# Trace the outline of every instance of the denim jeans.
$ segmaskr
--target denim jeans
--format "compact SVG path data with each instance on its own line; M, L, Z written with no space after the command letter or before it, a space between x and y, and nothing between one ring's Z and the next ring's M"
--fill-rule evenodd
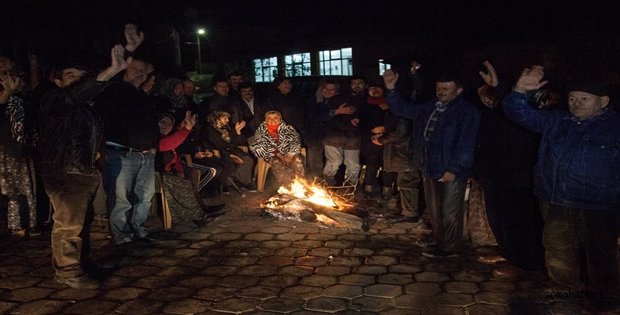
M99 173L95 172L91 174L65 173L53 174L42 173L42 178L46 192L54 209L53 217L54 221L51 235L52 253L52 263L57 277L76 277L84 274L82 265L88 259L90 248L89 243L90 227L94 215L92 203L99 185Z
M430 178L423 178L425 198L429 212L433 229L433 235L437 243L439 248L450 251L455 251L460 249L463 235L464 199L466 187L466 183L457 181L447 182L439 182Z
M359 177L359 173L361 168L359 160L360 153L360 149L353 150L349 150L338 147L326 145L324 147L326 161L323 173L326 177L331 177L335 176L341 164L344 163L346 167L345 174L345 179L352 183L356 183Z
M143 153L135 151L127 152L109 151L107 157L107 163L104 169L104 184L107 195L107 205L110 212L110 225L116 245L128 242L135 238L141 238L149 235L144 226L151 207L151 201L155 192L155 153Z

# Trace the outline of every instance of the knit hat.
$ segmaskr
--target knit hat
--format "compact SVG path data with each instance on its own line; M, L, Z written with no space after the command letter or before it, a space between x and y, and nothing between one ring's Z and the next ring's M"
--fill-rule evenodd
M576 91L589 93L594 95L603 96L608 95L607 89L605 84L601 82L597 81L582 81L580 82L574 82L568 86L567 92Z

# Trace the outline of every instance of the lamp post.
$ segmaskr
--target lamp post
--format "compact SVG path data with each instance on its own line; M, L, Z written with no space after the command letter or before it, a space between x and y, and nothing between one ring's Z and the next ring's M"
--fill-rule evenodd
M205 34L206 32L207 31L203 28L198 28L196 32L197 44L197 73L200 74L201 72L201 53L200 36Z

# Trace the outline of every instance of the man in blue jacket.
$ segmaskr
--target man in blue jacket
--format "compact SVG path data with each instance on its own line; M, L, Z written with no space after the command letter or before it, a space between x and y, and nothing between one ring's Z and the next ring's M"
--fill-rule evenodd
M463 233L463 205L467 179L472 175L472 170L475 142L480 116L478 110L461 96L463 89L458 80L449 76L440 77L436 82L436 98L424 104L409 106L406 99L395 90L398 74L388 69L384 74L384 82L387 89L386 98L390 110L396 115L413 120L412 138L414 157L422 168L422 172L425 197L431 218L436 246L428 246L422 254L428 257L457 257Z
M543 80L544 70L540 65L524 69L512 92L503 100L503 109L508 117L525 128L541 134L538 159L535 171L535 193L541 201L541 210L544 221L543 243L545 248L546 265L550 278L555 282L552 287L573 290L587 289L595 298L618 299L618 275L616 258L619 215L620 211L620 123L620 115L608 106L610 102L605 86L598 82L578 82L569 88L568 99L569 111L537 111L528 106L528 93L537 91L548 82ZM585 250L587 280L581 279L580 249ZM595 299L595 304L603 300Z

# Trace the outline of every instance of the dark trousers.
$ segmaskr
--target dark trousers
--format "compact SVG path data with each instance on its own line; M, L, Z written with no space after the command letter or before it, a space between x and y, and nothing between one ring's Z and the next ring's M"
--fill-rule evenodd
M423 178L424 194L433 229L433 235L439 248L449 251L460 250L463 232L464 198L466 186L465 182L456 181L450 182L441 182L428 178Z
M310 176L315 176L319 177L322 176L324 167L323 158L324 160L324 146L320 140L312 139L308 139L307 144L308 145L307 150L307 165L309 170L308 172Z
M408 217L413 217L420 216L419 205L419 189L418 189L421 178L418 171L398 171L397 186L398 186L401 204L401 215Z
M54 208L53 218L54 222L51 235L52 251L52 262L56 276L65 277L82 276L84 272L81 265L88 259L90 250L90 228L94 215L92 204L100 181L98 172L91 174L66 173L58 175L42 174L45 189Z
M544 220L543 243L545 250L546 265L549 276L557 283L576 289L588 288L596 294L600 293L613 297L618 297L619 280L617 260L618 247L617 243L619 216L618 211L609 211L578 209L562 207L541 202L541 212ZM585 266L581 265L581 253L585 254ZM587 281L582 279L582 274L587 275Z
M486 212L490 226L501 250L503 256L517 267L527 270L541 270L544 266L544 253L542 245L542 218L538 209L538 201L532 193L532 188L485 188L484 193Z

